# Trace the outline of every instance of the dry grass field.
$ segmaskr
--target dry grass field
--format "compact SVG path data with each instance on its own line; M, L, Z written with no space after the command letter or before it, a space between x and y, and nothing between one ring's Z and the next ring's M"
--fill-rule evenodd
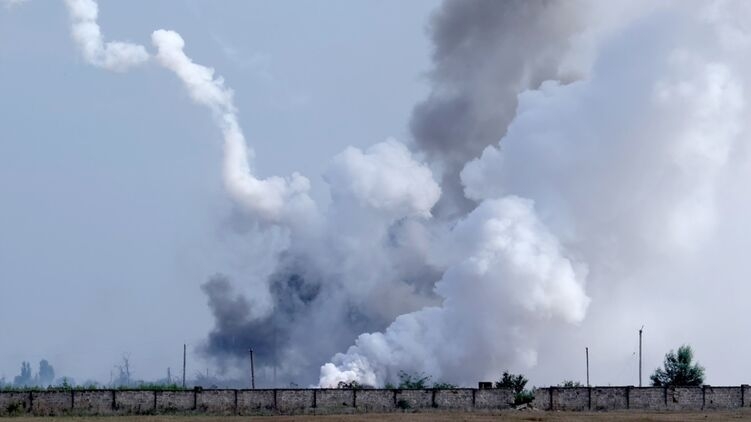
M18 417L8 419L13 422L41 422L53 419L60 422L212 422L237 422L244 421L267 422L343 422L347 421L362 422L405 422L409 421L426 422L443 422L456 421L479 422L502 421L535 421L548 422L591 421L623 422L650 421L708 421L751 420L751 411L696 412L686 413L672 412L668 413L650 412L611 412L603 413L569 412L513 411L494 413L477 413L445 412L369 414L347 415L311 415L289 416L237 417L196 416L135 416L113 417L74 417L40 418Z

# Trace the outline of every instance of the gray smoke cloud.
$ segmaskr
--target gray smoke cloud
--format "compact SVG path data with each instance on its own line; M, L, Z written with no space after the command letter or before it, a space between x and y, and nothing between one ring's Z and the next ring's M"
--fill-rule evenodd
M440 206L446 214L465 212L474 206L464 198L458 175L465 162L479 155L485 147L498 141L515 115L518 94L527 89L534 88L547 79L570 81L581 75L581 69L562 66L575 35L583 30L586 24L579 2L470 0L445 2L432 18L429 31L434 45L433 59L434 67L429 73L432 89L428 98L415 107L410 125L416 146L441 168L444 193Z

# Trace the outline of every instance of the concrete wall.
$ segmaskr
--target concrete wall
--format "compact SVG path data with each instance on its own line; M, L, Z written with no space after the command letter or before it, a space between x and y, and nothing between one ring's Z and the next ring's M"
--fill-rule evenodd
M64 415L72 412L73 402L73 395L71 392L61 391L40 391L40 392L31 392L31 413L37 416L49 416Z
M353 392L349 390L335 389L322 389L320 390L315 390L315 405L316 413L333 413L342 414L355 412L355 396Z
M567 387L563 388L551 387L552 399L552 407L554 410L577 411L588 410L590 407L590 389L585 387Z
M378 412L437 409L471 410L476 409L513 409L514 395L510 389L482 389L406 390L382 389L360 390L320 389L278 389L274 390L205 390L183 391L97 390L10 392L0 392L0 416L14 416L28 414L40 416L65 415L184 414L243 415ZM643 387L553 387L536 389L533 404L537 409L575 411L648 410L675 411L751 408L751 387L744 385L736 387L718 387L712 386L673 388Z
M396 409L396 391L392 390L355 390L356 405L357 409L366 412L378 412L391 411Z
M655 387L644 387L642 388L629 388L627 391L629 403L629 409L666 410L666 389Z
M276 408L276 392L273 390L238 390L238 415L249 415L268 414L274 412Z
M276 410L284 414L291 414L312 413L314 408L315 392L317 390L309 389L286 389L282 390L275 390L277 395L276 402Z
M421 390L396 390L396 407L399 409L428 409L433 407L433 390L429 389L425 389Z
M31 393L25 392L4 392L0 394L0 417L7 416L14 416L29 413L31 406Z
M514 402L514 393L512 389L500 388L502 389L481 389L475 391L475 398L474 407L480 409L507 409L512 407Z
M154 393L156 412L160 414L181 413L185 413L196 409L196 398L197 394L192 391L155 391Z
M742 404L742 387L719 387L705 386L705 390L704 409L724 409L738 407L740 402Z
M72 409L72 413L76 414L97 415L111 415L115 413L115 392L106 390L98 391L71 391L73 404Z
M239 399L237 390L206 390L197 393L195 398L196 406L195 411L199 413L219 415L234 415L238 413L238 403Z
M156 401L154 392L150 391L123 391L114 391L115 399L115 412L118 414L125 414L129 415L134 414L145 414L154 413Z
M739 387L716 387L712 386L694 387L646 387L638 388L629 386L623 387L559 387L541 388L536 390L533 404L537 408L545 410L591 411L636 410L680 411L734 409L745 407L751 407L751 387L744 385Z
M435 390L435 405L437 408L448 409L455 409L468 410L474 408L475 390L471 389L454 389L452 390Z
M631 387L591 387L591 402L590 409L598 411L605 410L624 410L629 408L628 395L627 389Z

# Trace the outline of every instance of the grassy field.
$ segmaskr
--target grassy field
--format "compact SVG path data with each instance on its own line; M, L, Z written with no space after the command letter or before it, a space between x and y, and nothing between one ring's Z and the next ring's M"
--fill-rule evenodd
M364 422L404 422L408 421L429 422L435 421L440 422L458 421L477 422L504 421L547 421L554 422L587 421L631 422L642 421L708 421L751 420L751 411L695 412L687 413L671 412L667 413L649 412L609 412L603 413L569 412L513 411L494 413L429 412L421 413L398 413L343 415L321 415L242 417L190 416L134 416L112 417L77 417L35 418L19 417L7 419L13 422L41 422L53 419L59 422L214 422L238 422L243 421L272 422L343 422L347 421Z

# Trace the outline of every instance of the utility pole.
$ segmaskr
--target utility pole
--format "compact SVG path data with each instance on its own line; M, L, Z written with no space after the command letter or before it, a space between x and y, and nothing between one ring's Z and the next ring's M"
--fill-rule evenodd
M586 377L587 387L591 386L590 385L589 374L589 358L588 347L585 348L586 358Z
M184 345L183 362L182 381L182 386L184 390L186 387L186 354L187 346L185 343Z
M251 389L255 389L254 367L253 352L253 350L251 349L249 350L250 354L251 374Z
M272 388L277 388L277 370L278 360L277 333L276 314L275 312L272 319L273 329L273 369L272 384Z
M642 387L642 334L644 326L642 326L639 331L639 387Z

